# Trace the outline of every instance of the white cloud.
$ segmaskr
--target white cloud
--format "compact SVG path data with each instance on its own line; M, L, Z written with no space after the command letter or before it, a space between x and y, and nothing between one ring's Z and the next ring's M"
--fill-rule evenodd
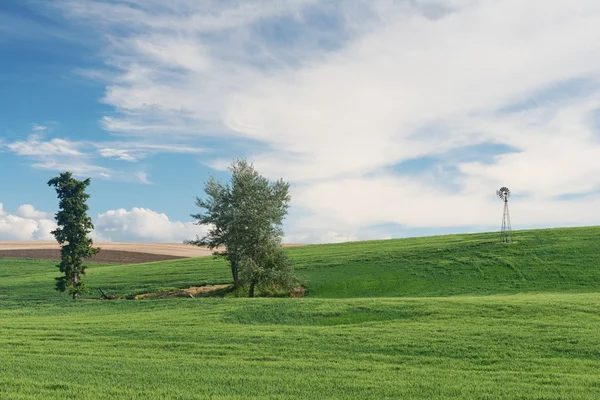
M0 146L4 147L18 155L33 159L32 167L35 168L61 172L68 171L81 178L94 177L104 179L139 182L145 184L150 183L147 173L138 169L113 169L99 164L96 152L102 157L134 162L153 154L166 153L195 154L203 153L204 149L190 145L186 146L174 144L116 141L103 143L99 142L77 141L56 138L45 140L39 135L29 135L27 140L13 142L3 145L0 141Z
M355 232L356 228L391 223L400 225L404 228L467 227L482 226L494 226L499 224L502 212L502 204L492 191L481 190L477 193L460 193L450 194L440 189L435 189L422 185L416 185L409 180L388 176L381 176L365 179L347 179L311 185L310 191L295 195L296 205L318 217L308 218L303 224L307 227L316 224L323 229L332 226L347 232ZM529 197L516 195L510 203L511 212L514 228L520 228L545 224L549 221L559 226L600 224L600 216L594 211L600 207L600 195L591 195L566 201L543 196L535 196Z
M104 144L100 143L94 143L98 149L98 153L103 157L116 159L131 162L136 162L150 155L162 153L187 154L199 154L204 152L204 149L192 146L185 146L173 144L150 143L136 142L117 142L115 141Z
M105 167L91 163L91 157L85 153L84 149L88 144L84 142L78 142L67 139L54 138L45 141L42 136L38 134L33 134L28 136L26 140L9 143L4 145L7 149L20 156L24 156L33 160L32 167L35 168L62 172L69 171L79 177L98 177L108 179L113 175L112 171Z
M334 178L349 174L358 175L419 156L442 153L453 148L490 141L505 141L514 135L497 135L489 132L489 120L482 120L478 130L453 131L453 124L464 125L473 114L489 113L526 94L550 84L574 77L597 79L600 71L600 58L590 54L600 54L600 45L587 35L600 25L600 13L596 2L579 1L586 15L573 10L571 1L535 1L525 8L520 1L475 1L474 5L456 11L445 18L433 21L404 9L397 14L390 10L391 23L357 41L325 60L290 74L270 76L233 96L226 109L226 122L233 131L268 142L274 151L257 155L259 167L272 175L276 172L295 181ZM434 138L418 132L418 128L432 122L442 124L442 132ZM567 139L565 130L556 133Z
M6 145L6 147L17 155L28 156L48 157L53 156L80 156L83 154L78 150L79 144L67 140L55 138L48 141L43 141L39 135L33 135L33 134L28 137L26 141L18 141Z
M485 121L485 127L490 134L500 137L520 151L497 156L491 163L486 164L479 162L462 163L457 166L464 176L462 183L468 191L481 191L484 184L494 183L497 187L500 183L509 182L513 189L522 194L545 198L566 194L595 192L600 188L600 166L596 161L600 156L600 142L598 142L596 129L588 121L593 112L600 108L600 94L589 96L559 107L553 106L546 106L520 113L515 116L505 116ZM477 127L483 122L473 119L473 125Z
M46 126L38 125L34 125L32 129L35 132L44 131L48 128Z
M54 221L47 219L47 214L36 210L32 205L22 205L17 211L17 215L7 214L3 209L2 203L0 203L0 240L52 240L54 239L50 232L57 227Z
M83 178L84 177L97 177L107 179L111 178L113 174L110 169L100 166L90 164L84 161L75 159L67 162L45 158L32 164L33 168L49 170L60 172L68 171L72 172L75 176Z
M167 4L160 0L147 0L142 2L134 1L127 4L113 4L96 1L89 1L84 3L75 1L64 1L58 4L71 17L83 19L95 24L120 26L127 21L133 29L142 29L169 30L178 29L185 33L196 32L210 32L240 27L263 19L296 11L306 5L317 3L319 0L289 0L283 3L276 0L250 0L242 2L223 2L219 0L178 0ZM173 14L181 13L179 18L174 19Z
M198 226L191 222L171 221L166 214L157 212L150 209L134 207L130 210L121 209L108 211L93 218L95 229L91 236L96 241L161 242L180 242L190 239L195 239L197 235L203 236L206 232L205 227ZM55 240L50 232L58 227L52 219L51 214L36 210L32 205L25 204L19 207L14 215L6 213L1 202L0 205L0 240Z
M149 184L151 183L148 178L148 174L146 172L140 171L135 173L136 178L137 178L140 183Z
M50 232L57 228L57 226L55 222L51 220L45 219L36 220L37 224L36 229L32 232L31 239L37 241L54 241L55 238Z
M204 235L206 231L204 227L197 226L191 222L170 221L166 214L157 212L150 209L134 207L130 210L121 209L108 211L102 214L99 214L95 221L95 233L100 240L117 241L167 242L181 242L187 239L195 239L196 235Z
M367 240L384 240L391 239L391 236L379 233L366 231L356 232L338 232L325 229L317 229L308 227L306 228L291 232L285 235L283 242L291 244L309 244L332 243L336 243L351 242Z
M29 158L34 162L30 165L34 168L61 172L69 171L80 178L94 177L104 179L139 182L145 184L150 183L146 172L134 167L130 168L112 168L102 165L103 159L113 159L135 163L148 156L162 153L181 154L199 154L205 152L203 148L189 144L183 145L175 143L147 142L138 140L134 141L110 141L106 142L76 141L65 138L44 139L43 134L31 134L24 140L20 140L5 144L0 138L0 150L4 148L17 155ZM44 129L34 129L42 133Z
M35 220L48 219L53 217L47 213L37 210L36 210L34 206L29 204L24 204L19 207L16 212L17 216L22 218Z
M114 158L125 161L133 162L138 161L136 157L130 154L127 150L110 148L99 148L99 154L103 157L110 158Z
M300 1L289 2L265 1L232 2L179 0L168 4L156 1L121 3L61 1L67 15L93 26L109 37L127 27L128 35L113 38L102 52L114 73L102 75L109 80L104 101L118 111L103 119L104 128L150 142L167 133L180 142L192 137L216 137L226 147L239 138L264 144L249 151L258 169L273 178L281 176L296 183L292 205L317 222L321 233L314 233L308 223L298 237L353 238L367 226L392 223L413 227L485 225L497 221L494 191L503 184L513 188L515 221L521 224L565 223L582 224L595 222L592 211L599 200L593 195L561 202L553 196L597 191L600 187L600 142L590 116L600 108L600 4L595 0L472 0L391 2L386 0L346 1L329 8L328 2ZM443 157L447 151L489 143L512 146L513 153L454 162L452 174L389 172L391 165L425 156ZM587 81L590 90L559 99L551 88L574 80ZM107 145L106 158L139 158L127 149ZM518 112L501 113L497 110L531 98L536 105ZM319 16L337 21L320 30L313 25ZM270 34L273 25L292 36ZM223 159L212 160L209 165L223 165ZM333 41L329 46L320 44L325 39Z

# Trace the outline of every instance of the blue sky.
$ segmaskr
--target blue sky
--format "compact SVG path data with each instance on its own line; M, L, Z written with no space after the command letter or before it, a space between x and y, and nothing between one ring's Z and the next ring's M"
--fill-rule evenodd
M499 186L509 186L514 194L511 204L515 228L599 224L600 122L600 45L595 39L600 32L600 6L595 0L498 1L488 0L335 1L323 0L225 0L118 0L14 0L0 4L0 240L48 239L57 198L45 182L65 169L92 179L90 211L96 225L96 240L151 241L181 241L204 231L190 222L189 214L197 212L193 202L210 174L227 179L226 165L236 156L246 156L270 179L284 178L292 183L293 204L285 228L288 242L329 242L492 230L499 226L503 206L494 193Z

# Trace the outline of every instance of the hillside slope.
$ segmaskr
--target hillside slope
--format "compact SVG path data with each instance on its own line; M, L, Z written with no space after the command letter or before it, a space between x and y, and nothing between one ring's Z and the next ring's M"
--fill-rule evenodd
M347 298L354 297L410 297L505 294L524 292L596 292L600 287L600 227L515 231L515 243L508 245L499 244L497 233L457 235L299 247L286 249L295 262L298 275L305 278L309 297ZM231 280L228 265L223 261L210 257L131 265L94 265L90 267L86 282L93 289L101 288L123 296L207 284L227 283ZM56 296L52 289L53 277L58 275L54 262L11 260L0 260L0 297L22 298Z
M600 293L544 293L504 295L515 292L598 292L600 271L597 254L600 228L517 232L514 246L499 245L495 234L467 235L289 248L299 273L306 276L311 297L360 297L364 298L248 299L169 299L146 301L71 300L53 290L53 278L59 274L52 261L0 259L0 399L178 399L187 398L238 399L363 399L367 398L462 399L585 399L600 398L597 374L600 351ZM231 280L226 262L202 258L133 265L89 265L88 286L124 295ZM411 298L365 298L394 296Z
M375 297L475 295L528 292L596 291L600 289L600 227L520 231L514 233L515 243L509 245L501 244L497 233L443 236L382 241L313 246L295 249L291 253L297 262L299 273L307 277L310 297Z

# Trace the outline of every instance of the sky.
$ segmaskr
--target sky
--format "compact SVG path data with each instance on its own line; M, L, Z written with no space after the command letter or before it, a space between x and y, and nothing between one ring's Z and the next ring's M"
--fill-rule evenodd
M204 234L205 228L195 225L190 215L202 211L193 204L210 175L227 181L227 167L234 157L247 157L264 176L291 182L292 205L284 226L287 243L319 243L500 230L503 204L494 192L503 185L511 189L510 209L514 229L600 224L600 40L600 1L591 0L207 0L8 0L0 2L0 240L51 240L58 200L46 181L66 170L81 179L91 177L89 209L95 225L94 240L178 242Z

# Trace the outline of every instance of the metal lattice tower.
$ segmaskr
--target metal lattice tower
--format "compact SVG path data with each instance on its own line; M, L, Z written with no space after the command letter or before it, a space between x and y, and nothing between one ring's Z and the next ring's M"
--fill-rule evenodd
M508 204L508 199L510 196L510 190L506 187L501 187L496 193L504 203L504 209L502 222L501 233L501 241L504 243L511 243L512 239L511 235L512 235L511 223Z

